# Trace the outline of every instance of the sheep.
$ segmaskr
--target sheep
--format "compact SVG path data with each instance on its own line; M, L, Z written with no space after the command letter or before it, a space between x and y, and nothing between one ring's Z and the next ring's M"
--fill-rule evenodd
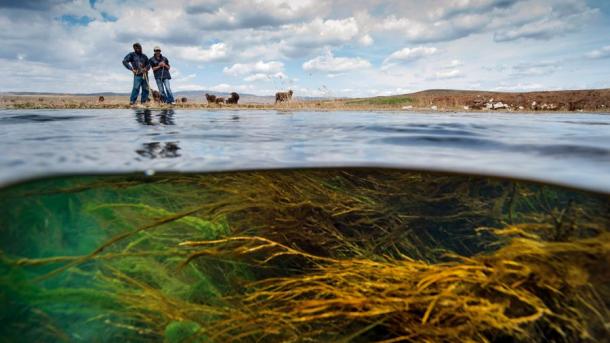
M222 97L216 97L216 101L215 99L216 104L224 104L225 102L224 98Z
M238 93L234 92L232 92L231 95L231 97L226 100L226 103L229 104L238 104L239 98L240 98Z
M276 95L275 104L277 104L279 102L290 101L292 97L293 93L292 89L287 92L277 92Z
M213 103L217 102L216 101L216 97L215 95L211 95L207 93L206 92L205 96L208 103L208 104Z

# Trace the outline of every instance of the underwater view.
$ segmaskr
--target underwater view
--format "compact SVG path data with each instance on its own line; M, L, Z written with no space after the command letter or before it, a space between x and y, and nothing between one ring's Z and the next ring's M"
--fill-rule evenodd
M420 342L601 341L608 337L610 286L610 197L606 194L501 178L377 168L320 168L182 174L77 176L40 179L7 187L0 192L0 302L0 334L4 340L28 342L80 341L87 342L148 341L181 342L276 341L390 342L407 341Z

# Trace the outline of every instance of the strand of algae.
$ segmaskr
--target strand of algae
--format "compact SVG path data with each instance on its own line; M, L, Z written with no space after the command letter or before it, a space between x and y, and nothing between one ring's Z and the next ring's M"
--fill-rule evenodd
M118 242L135 234L143 231L152 229L164 224L169 223L193 214L201 210L201 206L194 209L188 210L177 214L171 215L148 224L131 231L125 232L113 237L104 243L88 255L81 257L53 270L52 271L34 279L34 282L40 282L52 277L72 267L74 267L87 261L104 251L108 247Z
M102 252L121 242L128 246L134 242L135 234L108 241L95 250L100 253L78 257L76 267L88 260L98 260L97 282L119 303L112 326L135 328L133 339L167 337L167 329L182 323L190 323L191 340L205 339L215 341L238 340L334 340L344 337L355 340L384 339L423 341L451 341L460 338L483 341L504 335L532 340L558 335L566 340L575 337L575 327L582 324L582 306L601 319L608 316L592 288L600 282L563 289L561 270L568 270L573 280L595 273L573 262L565 263L571 268L555 270L557 259L565 254L581 260L579 249L541 255L543 261L527 274L532 263L519 261L532 253L527 250L495 264L478 257L453 257L451 262L433 263L446 242L422 229L456 223L456 238L480 224L491 226L502 223L502 215L486 220L491 207L504 208L484 201L488 198L450 178L394 173L308 171L289 173L222 174L202 177L176 177L157 184L154 193L164 196L161 184L182 185L194 189L178 198L172 191L172 201L178 215L206 201L195 214L169 221L173 225L162 233L173 240L151 240L133 247L133 256ZM556 242L546 242L555 227L548 212L541 211L535 200L529 204L528 188L518 188L511 221L518 222L533 219L533 223L512 226L503 231L519 237L495 239L505 247L524 238L531 251L545 251ZM89 207L108 210L128 221L170 218L171 211L133 199L134 205L118 201ZM218 281L204 280L215 267L226 274L223 260L229 263L248 261L253 272L250 276L245 269L234 269L246 283L223 290L206 288ZM196 218L208 223L226 219L230 228L224 239L201 242L197 230L179 231L183 226L197 229L182 218ZM597 233L604 232L603 222L594 211L576 211L574 206L566 215L579 218L578 227ZM532 288L533 280L546 264L544 287ZM468 180L468 184L488 188L494 183ZM503 316L512 318L508 329L497 324ZM572 294L577 303L553 304ZM608 251L592 249L591 255L602 259ZM188 296L175 290L192 283ZM431 327L429 336L410 327ZM452 315L448 303L467 314ZM152 237L163 237L158 229L146 232ZM168 243L191 240L178 247ZM183 273L197 270L198 278ZM563 322L572 322L572 326L562 330ZM400 301L407 292L412 298L408 301ZM163 251L176 254L145 255ZM22 266L37 264L33 258ZM179 262L171 265L168 257ZM189 268L176 269L181 264Z
M196 247L227 244L232 255L236 239L245 243L239 252L246 255L264 248L269 250L269 258L260 261L267 264L275 255L296 254L316 262L307 273L294 276L271 278L252 284L248 292L239 299L240 305L208 329L213 339L221 341L237 335L255 340L264 337L279 341L336 339L350 333L356 321L360 327L377 323L390 338L382 341L470 341L485 342L502 335L532 342L553 336L562 341L588 340L599 335L598 329L608 335L607 323L610 318L605 304L599 300L592 282L595 262L600 258L610 259L610 233L603 233L596 237L569 242L545 242L536 237L511 239L509 244L493 253L469 258L454 256L453 262L434 264L412 260L376 261L365 259L332 259L316 257L258 237L238 237L212 241L184 242L183 246ZM610 283L610 276L605 272L595 284ZM270 330L268 323L275 323ZM192 258L204 252L196 252Z

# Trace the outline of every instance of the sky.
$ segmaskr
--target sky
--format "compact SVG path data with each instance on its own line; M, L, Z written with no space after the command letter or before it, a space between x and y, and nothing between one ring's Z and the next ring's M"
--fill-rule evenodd
M0 0L0 76L0 92L19 91L83 93L106 92L130 92L133 75L121 65L122 58L131 51L133 42L140 42L149 58L155 45L159 45L172 66L172 87L174 91L205 90L270 95L280 90L293 89L296 96L350 97L400 94L429 89L462 89L508 91L610 88L610 0L438 0L422 1L400 0L254 0L248 1L226 0L70 0Z

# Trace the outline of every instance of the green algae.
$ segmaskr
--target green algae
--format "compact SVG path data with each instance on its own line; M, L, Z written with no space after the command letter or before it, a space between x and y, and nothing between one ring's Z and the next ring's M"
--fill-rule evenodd
M153 176L86 176L38 180L1 190L0 202L1 258L0 299L4 305L0 317L2 336L17 341L212 341L389 340L403 338L410 341L451 340L494 341L509 337L525 341L592 339L607 333L607 305L606 266L600 261L608 260L606 235L610 220L609 197L544 185L492 178L376 169L327 169ZM400 293L412 308L407 317L387 308L406 306L388 296L397 284L414 285ZM446 276L426 286L437 293L414 295L431 275ZM434 309L445 306L457 312L454 317L442 317ZM504 273L515 265L537 271L524 274ZM520 319L496 326L503 312ZM451 299L470 299L468 306L451 305ZM489 274L471 271L482 266L493 269ZM353 303L362 294L373 303ZM571 296L582 300L566 301L561 294ZM386 285L370 292L371 284ZM484 286L496 283L492 293ZM450 297L447 290L462 290ZM595 238L599 244L586 243Z

